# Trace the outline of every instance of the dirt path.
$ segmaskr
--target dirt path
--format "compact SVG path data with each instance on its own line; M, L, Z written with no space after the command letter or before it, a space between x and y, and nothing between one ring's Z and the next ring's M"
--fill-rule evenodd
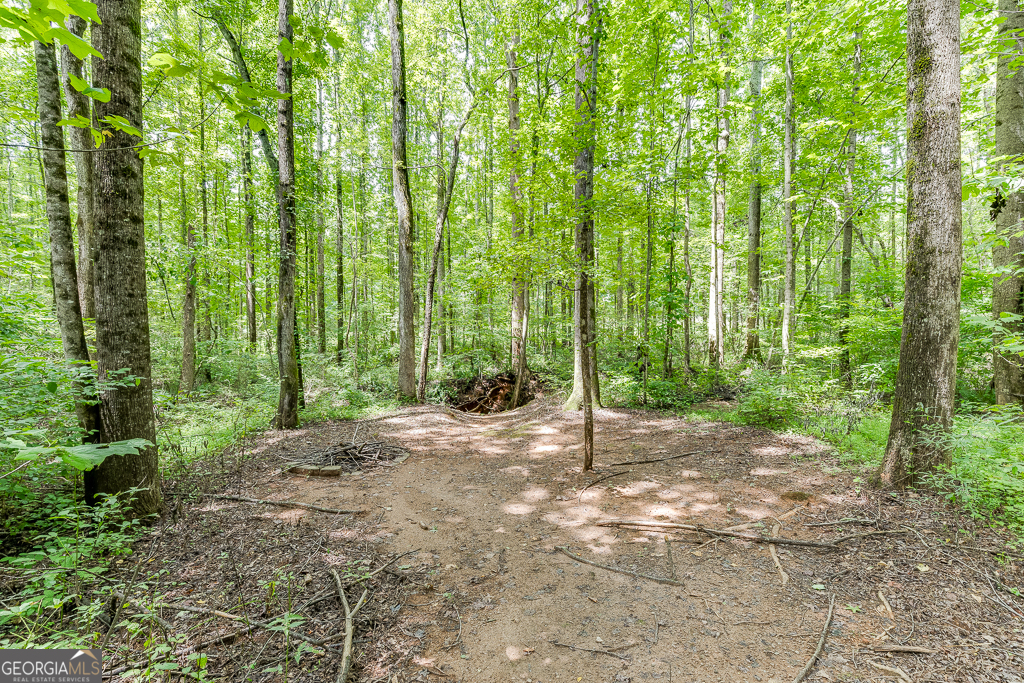
M365 509L378 524L370 540L386 552L419 551L398 564L409 570L427 570L399 610L401 638L410 641L414 654L398 671L374 672L380 680L509 681L700 681L789 683L812 656L824 624L830 595L836 593L836 612L819 665L808 680L902 680L896 668L918 681L1021 681L1024 658L1020 623L1010 616L1022 604L949 560L944 567L936 548L946 524L925 506L893 507L868 498L814 439L624 410L596 410L597 473L579 472L579 418L544 398L514 412L478 417L426 406L363 422L321 425L264 442L265 453L301 451L349 440L381 440L405 446L413 455L401 465L338 478L298 477L278 472L249 495ZM799 547L779 548L780 560L790 578L784 586L765 545L676 534L666 546L665 534L595 526L597 520L637 518L694 523L719 528L780 516L802 506L782 523L781 536L823 540L876 527L804 525L843 517L874 518L882 528L903 532L850 540L841 552ZM685 586L664 585L579 563L556 550L562 545L586 559L645 574L678 578ZM871 647L910 645L938 650L935 654L877 653ZM609 468L614 463L667 457L691 451L696 454L664 462ZM1009 564L1000 573L1003 583L1020 585L1018 564ZM318 514L289 509L268 513L288 521ZM582 489L602 476L625 469L633 471Z

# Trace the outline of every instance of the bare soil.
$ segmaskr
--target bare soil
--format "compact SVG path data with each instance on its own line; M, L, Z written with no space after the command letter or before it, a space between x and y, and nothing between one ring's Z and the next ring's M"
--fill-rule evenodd
M413 407L371 420L322 424L265 435L221 484L231 484L226 493L364 511L354 517L220 500L180 503L180 514L156 531L147 548L166 570L159 582L169 601L265 618L298 605L307 619L297 632L311 640L329 638L345 627L328 568L358 575L408 552L369 582L373 593L356 621L355 676L359 681L524 681L528 683L657 681L790 683L811 659L821 636L832 596L835 610L821 655L806 681L1024 681L1024 600L1014 594L1024 578L1020 559L985 552L1003 547L1005 539L951 510L935 495L900 496L870 490L841 468L828 447L808 437L624 409L595 410L596 472L580 471L580 414L565 412L548 396L512 411L479 417L435 406ZM264 628L210 649L210 673L226 681L334 681L339 664L340 640L317 646L294 661L295 644ZM294 454L360 441L382 441L411 450L406 462L333 478L294 476L281 468ZM842 541L839 550L777 545L779 561L790 580L784 585L766 544L699 534L597 526L607 518L677 522L719 529L760 521L747 532L791 538L826 542L845 535L889 531ZM637 574L676 579L684 586L668 585L574 561L562 547L582 558ZM236 628L211 617L192 630L195 642ZM161 611L176 626L203 615ZM657 462L613 467L616 463L664 458L693 451L692 455ZM288 575L269 598L267 581ZM930 653L885 652L910 645ZM348 601L358 600L362 585L351 585Z

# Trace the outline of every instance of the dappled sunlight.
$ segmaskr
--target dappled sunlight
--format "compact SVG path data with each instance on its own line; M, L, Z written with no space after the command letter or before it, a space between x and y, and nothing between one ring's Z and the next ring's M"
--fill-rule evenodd
M637 496L661 488L663 484L647 480L635 482L618 487L614 490L620 495L625 496Z
M662 506L655 506L648 508L645 514L651 517L657 518L662 517L672 519L684 518L688 516L687 512L679 509Z
M544 520L552 524L563 527L578 527L583 525L594 519L605 516L605 514L598 508L587 505L579 505L558 511L553 511L546 513L543 517Z
M521 659L524 655L523 648L515 645L508 645L505 650L506 657L511 661L515 661Z
M737 507L735 511L738 514L748 518L753 521L761 520L770 516L774 513L770 508L760 506L756 507Z
M766 468L755 468L748 473L752 476L769 476L789 474L790 470Z
M524 477L528 477L530 474L530 467L516 465L500 469L499 472L510 475L518 475Z
M547 489L539 487L535 487L523 491L520 495L523 500L530 502L537 502L547 500L551 494Z
M561 446L554 444L542 444L534 447L529 450L533 453L547 453L557 451L561 449Z
M560 434L559 430L547 425L531 425L527 431L532 434L539 435L547 435Z
M536 509L535 506L522 503L515 503L511 504L508 504L502 507L505 513L516 515L525 515L532 512Z

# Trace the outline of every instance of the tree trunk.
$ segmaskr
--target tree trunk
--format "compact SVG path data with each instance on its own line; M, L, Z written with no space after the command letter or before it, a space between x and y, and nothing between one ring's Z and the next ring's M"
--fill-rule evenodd
M998 324L994 334L994 381L996 402L1002 404L1017 402L1024 403L1024 364L1019 353L998 350L1006 338L1019 338L1024 332L1024 240L1022 224L1024 217L1024 193L1018 191L1007 194L1004 206L996 217L997 239L993 246L993 264L996 274L993 284L993 315ZM1012 62L1019 59L1024 50L1024 15L1016 0L999 0L1000 18L1004 21L999 27L1000 35L997 75L995 132L996 156L1019 157L1024 154L1024 70Z
M584 415L583 471L593 470L593 405L596 398L592 384L596 361L593 357L591 342L595 332L591 329L591 271L594 259L593 241L594 237L593 199L596 132L597 69L602 20L593 0L576 0L576 38L580 53L577 58L575 72L575 109L578 117L575 124L577 151L574 163L574 210L577 220L574 239L578 269L576 288L579 387Z
M516 49L520 41L519 35L514 35L507 54L509 79L508 88L508 104L511 165L509 179L511 209L510 214L513 243L520 243L525 232L525 223L521 208L522 192L519 184L521 172L521 147L519 139L520 124L519 75ZM512 284L511 337L511 359L517 374L510 405L512 409L518 407L523 384L528 370L526 347L529 301L529 259L517 258Z
M890 434L881 473L882 483L899 488L916 484L927 471L950 462L951 452L943 437L952 424L956 388L956 367L960 317L960 290L962 266L960 140L960 4L955 0L910 0L908 7L907 55L908 76L907 97L907 256L903 324Z
M110 442L139 438L155 444L132 455L110 456L87 477L86 492L114 494L136 489L132 506L137 515L156 513L161 505L160 482L152 394L149 322L146 286L143 162L134 148L140 139L122 131L111 129L103 144L110 150L94 154L96 238L96 314L98 379L105 387L100 393L100 442ZM141 0L99 0L96 4L101 23L93 27L93 45L104 57L93 61L94 85L111 90L109 102L95 102L95 118L101 121L110 116L120 116L137 129L142 131ZM118 371L125 371L134 381L111 383Z
M95 318L94 231L93 153L88 151L94 148L91 132L86 128L68 126L72 149L80 150L74 153L77 181L77 228L79 244L77 273L81 315L89 319ZM61 50L61 59L64 69L64 88L68 106L68 119L75 119L78 115L92 121L90 98L73 87L70 80L71 76L85 80L83 60L78 59L65 44ZM67 28L77 36L83 37L88 23L76 14L67 18Z
M201 67L197 74L198 78L197 87L199 106L199 158L200 194L202 211L203 283L203 295L202 299L203 319L200 331L200 341L209 342L212 338L211 304L210 300L211 286L209 259L209 216L206 162L205 127L205 100L203 96L204 78ZM203 26L199 24L198 45L199 54L203 56ZM209 367L202 366L207 382L211 380ZM209 354L211 350L207 349L205 353Z
M843 248L841 260L839 315L840 319L839 338L841 349L839 363L840 377L847 390L852 390L852 371L849 344L849 323L851 308L854 217L857 208L854 192L854 177L857 142L857 129L851 126L847 138L845 182L845 221L843 227ZM855 110L858 104L859 78L861 62L860 31L855 34L854 59L854 77L851 112L851 117L856 115ZM811 240L806 236L808 247Z
M402 0L388 0L392 88L392 137L393 187L398 223L398 266L399 270L398 317L399 352L398 391L402 398L416 399L414 346L415 342L413 281L414 277L413 236L413 214L406 153L407 113L404 32Z
M82 316L74 241L71 222L63 131L57 124L61 119L61 98L55 49L53 45L35 42L34 47L37 74L38 106L41 146L46 148L42 153L46 194L46 209L50 240L50 268L56 314L65 358L76 375L89 368L89 355ZM75 382L76 399L75 410L84 441L94 441L99 419L98 406L82 401L84 382Z
M316 304L318 351L321 355L326 354L326 319L325 296L325 246L326 228L324 212L325 195L324 191L323 164L324 151L323 140L324 117L323 108L323 91L322 84L318 81L316 86L317 90L317 109L318 113L317 132L317 169L316 173L317 193L317 224L318 232L317 236L316 269Z
M786 32L785 85L786 89L784 123L783 176L783 219L785 235L785 250L783 307L781 337L784 364L788 364L791 350L791 344L795 298L795 261L796 257L794 239L792 191L792 178L795 159L795 126L793 86L794 82L792 45L792 0L786 0L787 27Z
M254 199L252 185L252 160L251 155L252 137L250 128L246 125L244 129L242 149L243 199L245 205L245 296L247 327L250 354L256 352L257 336L255 302L255 287L254 226Z
M344 213L343 190L343 174L340 166L336 172L335 186L337 215L336 295L337 342L336 353L336 360L338 364L342 363L344 354L346 330L345 319L345 306L346 302L345 291L344 246Z
M684 134L686 149L686 180L684 188L684 218L683 253L685 278L684 295L684 364L686 372L692 374L691 355L692 286L693 282L693 276L690 258L691 206L692 145L691 136L691 120L693 99L692 94L688 92L686 96L685 125ZM694 41L695 37L693 0L688 1L688 22L689 26L688 57L692 61L694 54Z
M289 429L297 427L301 384L298 356L295 292L295 281L297 252L293 111L293 101L290 96L278 100L277 122L278 132L278 157L279 169L278 192L280 245L277 317L277 334L279 377L279 400L275 423L277 429ZM288 96L292 93L292 61L279 51L277 57L277 91ZM279 0L278 40L292 40L293 30L289 20L292 13L292 0Z
M718 122L718 133L716 144L714 188L714 218L712 235L708 319L708 344L709 366L719 368L724 360L725 323L723 299L724 279L724 255L725 237L727 152L730 138L728 106L730 95L730 80L727 69L723 77L724 81L718 88L717 118ZM724 0L719 36L720 57L727 67L729 63L729 20L732 10L732 0Z
M761 270L761 198L762 191L760 146L761 142L761 120L760 101L763 67L763 60L754 60L751 67L750 86L752 105L750 142L751 152L751 178L748 212L747 299L748 308L746 346L744 355L746 359L756 362L761 362L760 342L758 328L760 304ZM752 25L756 24L758 17L754 14L752 20Z

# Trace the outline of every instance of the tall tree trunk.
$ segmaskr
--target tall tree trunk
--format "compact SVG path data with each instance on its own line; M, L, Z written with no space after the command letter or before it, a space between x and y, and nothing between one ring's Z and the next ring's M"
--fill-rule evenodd
M143 162L133 147L140 139L120 130L110 130L104 144L109 150L94 154L96 237L96 312L98 380L105 387L100 393L100 442L143 439L156 444L152 394L149 322L146 286ZM95 102L95 119L102 121L109 117L122 117L132 126L142 131L141 0L99 0L96 4L101 23L92 29L93 45L104 57L93 61L94 85L111 90L109 102ZM110 456L87 477L86 492L115 494L135 489L132 507L140 515L157 512L161 505L160 478L156 445L140 449L136 455ZM135 381L112 383L116 371L126 371Z
M513 243L520 243L525 232L525 223L521 208L522 190L520 186L521 164L520 124L519 75L516 49L520 41L519 34L513 36L507 55L509 80L508 87L508 104L511 166L510 167L509 184L511 207L511 228ZM515 368L516 378L510 405L512 409L518 407L521 392L528 370L526 347L529 301L529 259L517 258L515 264L516 270L512 282L511 336L511 358Z
M658 35L658 25L656 20L653 29L653 36L655 44L655 55L652 78L652 89L648 107L649 122L648 129L649 138L648 147L650 158L646 188L646 215L647 219L646 252L643 346L644 354L643 377L643 405L647 405L647 394L651 353L650 348L650 314L654 227L655 220L654 209L655 176L657 165L655 157L656 136L654 116L658 93L658 76L660 57L660 41Z
M295 298L295 282L297 253L293 110L293 101L291 97L279 99L277 113L279 174L278 191L280 247L277 316L277 333L279 380L279 401L275 421L277 429L290 429L297 427L301 386L300 371L298 362L297 317ZM277 57L277 90L286 96L292 93L292 61L279 51ZM279 0L278 40L292 41L293 30L289 19L292 13L292 0Z
M200 333L201 342L209 342L212 338L212 325L210 296L211 290L211 280L209 260L209 216L206 161L205 122L205 100L203 96L204 80L203 71L201 67L197 73L198 79L197 88L199 104L199 158L200 194L202 211L203 287L202 297L203 317ZM198 37L198 46L199 54L203 56L204 32L200 23ZM202 366L207 381L211 380L209 367Z
M786 0L787 25L786 33L785 80L786 95L785 100L783 166L783 219L785 235L785 248L783 306L781 337L781 342L785 365L789 362L792 334L795 297L795 261L796 257L794 240L792 178L795 159L795 124L793 87L794 81L792 43L792 0Z
M46 194L46 213L49 227L50 245L50 268L55 308L65 359L70 364L75 375L88 375L90 361L79 295L75 248L71 222L63 131L58 124L61 119L61 97L55 48L52 44L34 42L34 50L37 75L38 107L41 146L45 148L42 153ZM91 405L83 399L84 382L78 381L75 385L76 398L75 410L84 441L93 441L99 426L98 405Z
M252 182L252 160L251 156L252 136L250 128L246 124L244 131L242 148L243 199L245 207L245 299L248 339L250 353L256 352L257 336L255 301L255 289L254 222L255 218L254 201Z
M577 58L575 72L575 106L577 117L575 125L577 152L574 163L574 211L577 220L574 239L578 270L576 288L579 385L584 417L583 471L593 470L593 406L595 399L592 386L595 362L590 341L594 334L591 328L591 271L594 259L594 221L593 214L594 162L596 142L596 111L598 55L602 21L593 0L576 0L576 38L580 53Z
M857 207L854 192L854 177L857 143L857 129L851 125L847 139L845 179L845 220L843 226L843 244L841 261L839 315L840 319L839 338L841 349L839 363L839 370L841 379L847 389L852 389L852 373L849 344L849 323L851 307L854 217ZM851 117L856 115L859 87L858 83L861 63L860 31L855 34L854 59L854 77L851 112ZM810 246L809 234L805 239Z
M712 239L708 318L708 347L709 365L718 369L724 360L725 321L723 301L724 295L724 249L725 245L727 153L730 135L730 123L728 109L730 94L730 79L727 68L723 74L723 81L718 88L718 101L717 105L718 133L716 144L714 185L714 218ZM732 12L732 0L724 0L719 35L720 57L727 67L729 63L729 19Z
M80 150L74 153L77 182L77 228L79 244L77 274L82 317L95 319L94 234L94 220L93 153L89 152L93 147L93 141L89 129L75 126L68 126L72 149ZM70 80L72 76L84 81L86 77L83 61L76 57L65 43L61 50L61 60L64 70L64 88L68 106L68 119L74 119L79 116L92 121L90 98L73 87ZM67 28L77 36L83 37L88 23L76 14L67 18Z
M1024 363L1019 353L1000 351L999 347L1007 337L1018 337L1024 333L1024 254L1024 236L1021 231L1024 218L1024 193L1017 191L1005 196L1005 205L996 216L997 239L993 246L993 264L996 274L993 284L993 315L998 324L993 339L996 350L993 355L996 403L1024 402ZM999 27L1000 36L997 75L995 132L996 156L1019 157L1024 154L1024 71L1015 62L1024 51L1024 15L1017 0L999 0L1000 18L1004 21Z
M763 67L763 60L754 60L751 67L750 86L752 103L750 145L751 180L748 213L747 290L747 329L745 358L757 362L761 361L760 343L758 327L760 304L761 270L761 198L762 191L760 146L761 142L761 120L760 101ZM758 17L755 13L752 18L752 26L757 23Z
M343 174L340 165L336 172L335 187L336 193L337 227L336 247L337 251L336 262L336 301L337 337L336 360L340 365L343 361L346 333L345 316L345 307L346 303L345 290L344 247L344 212L343 189Z
M686 99L684 136L686 148L686 180L684 188L684 232L683 253L685 278L684 295L684 364L686 372L692 374L691 355L691 346L692 294L693 276L690 258L691 206L692 145L691 136L691 121L693 98L691 93L687 92ZM691 63L694 56L694 43L695 37L693 0L688 1L688 21L689 27L688 56Z
M413 282L414 278L413 233L413 213L406 154L407 120L404 26L402 0L388 0L391 62L392 94L392 137L393 187L398 223L398 266L399 270L398 317L399 352L398 389L400 396L410 399L416 398L414 346L415 342Z
M907 256L903 324L890 432L880 478L885 485L900 487L916 484L927 471L951 461L950 445L942 438L952 424L956 386L956 367L960 317L960 290L962 267L960 140L960 6L958 0L910 0L908 7L907 53Z
M318 352L322 355L326 353L326 319L325 296L325 246L326 228L324 212L324 203L325 199L323 171L323 159L324 155L323 134L324 130L323 91L322 84L318 81L316 86L317 90L317 109L318 113L317 132L317 224L318 232L317 236L316 269L316 305Z

